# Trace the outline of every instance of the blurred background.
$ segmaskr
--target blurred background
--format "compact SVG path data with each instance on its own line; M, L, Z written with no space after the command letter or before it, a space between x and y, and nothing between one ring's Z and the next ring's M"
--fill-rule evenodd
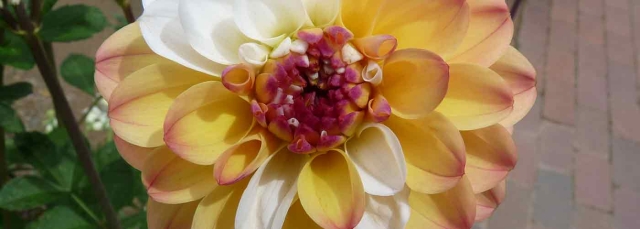
M516 34L513 43L537 68L539 97L530 114L515 127L514 138L519 148L519 163L508 179L506 199L491 219L473 226L476 229L640 229L640 0L523 0L516 14ZM126 228L144 228L144 188L139 186L139 176L118 157L113 145L106 117L106 105L85 86L90 84L63 82L63 87L76 117L86 119L82 127L94 151L107 156L97 159L96 163L115 207ZM11 104L27 131L40 131L48 134L59 151L70 150L64 133L59 134L49 93L37 69L23 70L7 66L4 71L4 84L9 85L20 82L29 82L33 93ZM53 228L56 223L67 226L58 228L90 228L93 212L100 212L97 204L84 200L82 194L89 195L80 178L70 182L73 187L66 198L54 200L62 203L56 211L41 209L23 211L10 217L11 224L3 223L4 228ZM104 29L87 39L68 43L52 43L58 67L70 57L80 53L92 59L101 42L127 22L115 0L58 0L56 8L70 4L85 4L100 9L108 22ZM37 173L40 169L23 163L15 154L16 150L43 147L37 135L26 135L18 140L7 142L7 163L12 177ZM140 12L140 1L134 0L130 4L136 17ZM15 203L0 199L0 206L14 206ZM508 0L510 6L516 1Z

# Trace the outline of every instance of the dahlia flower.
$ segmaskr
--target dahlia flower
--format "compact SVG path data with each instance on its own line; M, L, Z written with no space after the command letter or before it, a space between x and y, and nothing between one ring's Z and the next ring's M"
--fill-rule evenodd
M505 195L505 179L516 163L516 149L510 134L511 127L526 115L536 99L535 71L526 58L510 45L514 29L505 0L146 0L140 20L113 34L98 51L95 77L98 90L109 101L109 117L119 152L127 162L142 172L142 180L148 191L148 224L150 228L400 228L471 228L474 222L487 219Z

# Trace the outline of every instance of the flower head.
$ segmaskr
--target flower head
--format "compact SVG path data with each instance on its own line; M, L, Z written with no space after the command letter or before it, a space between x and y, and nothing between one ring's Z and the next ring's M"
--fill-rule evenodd
M109 104L109 115L119 152L134 167L140 169L149 194L148 219L151 228L470 228L474 222L489 217L504 195L504 180L516 161L516 150L508 130L528 112L536 98L535 72L528 61L515 49L509 46L513 32L513 25L504 0L342 0L150 0L144 2L145 11L139 21L120 30L105 42L97 54L96 85Z

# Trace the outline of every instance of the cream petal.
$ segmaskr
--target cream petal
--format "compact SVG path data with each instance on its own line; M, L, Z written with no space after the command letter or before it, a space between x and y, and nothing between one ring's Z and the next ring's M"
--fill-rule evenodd
M297 192L297 181L299 172L308 160L309 156L295 154L284 150L270 157L256 172L251 179L245 191L242 195L235 220L235 229L242 229L267 228L274 229L280 229L284 222L288 211L293 202Z
M361 221L355 228L358 229L377 229L404 228L409 219L411 213L411 209L408 202L408 198L411 190L406 186L402 191L392 196L381 196L367 195L367 203L365 208L365 212Z
M411 192L409 199L409 203L412 209L411 216L407 224L407 228L421 228L448 229L452 228L461 229L470 229L473 225L476 213L476 198L473 192L469 181L465 177L453 188L445 192L437 194L425 194L417 192Z
M241 62L238 56L238 50L241 45L252 40L244 35L236 25L234 21L233 8L233 0L180 0L179 7L179 16L181 24L188 39L193 49L203 56L217 63L226 65L237 64Z
M192 229L199 229L203 228L210 229L226 229L234 227L234 217L238 209L238 205L243 192L247 186L248 180L226 186L218 186L211 191L207 196L200 201L193 217Z
M233 12L236 25L247 37L260 41L272 47L280 43L284 38L289 36L302 27L306 19L306 13L302 1L298 0L235 0L233 7Z
M404 188L407 174L407 170L404 155L399 141L391 129L381 124L371 123L361 128L355 137L348 140L345 144L345 151L355 165L362 180L365 191L369 194L380 196L390 196L399 192Z
M302 0L305 7L309 22L315 27L319 27L321 28L327 26L332 25L336 19L339 13L341 0Z
M143 14L139 20L141 31L144 38L147 43L152 50L159 55L192 69L215 76L220 76L221 72L224 70L225 66L214 62L201 55L192 48L187 39L185 39L186 34L181 24L178 12L179 6L179 1L173 0L156 0L145 9Z
M182 204L165 204L154 201L152 198L149 198L147 204L147 218L148 228L155 229L159 228L166 229L181 229L190 228L192 224L194 212L198 206L199 201L195 201Z

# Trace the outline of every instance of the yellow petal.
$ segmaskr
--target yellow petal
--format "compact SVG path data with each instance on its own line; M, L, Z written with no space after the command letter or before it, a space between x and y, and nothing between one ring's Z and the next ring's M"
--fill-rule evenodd
M196 165L182 159L177 156L166 147L160 147L152 152L152 153L147 159L142 170L142 180L147 189L148 195L156 201L170 204L183 203L201 199L217 186L214 178L212 174L213 166L206 166Z
M505 197L506 193L506 183L504 180L495 187L482 193L476 195L476 214L475 221L482 221L490 217L498 206L501 204Z
M419 0L406 0L402 1L390 0L352 0L343 1L341 23L354 32L357 37L365 37L372 34L387 34L398 38L398 49L413 48L426 49L443 56L454 52L465 36L469 22L469 7L465 0L433 0L429 1Z
M97 88L103 97L108 101L113 91L123 79L127 77L134 72L150 65L163 62L169 62L168 60L156 54L148 47L141 34L139 24L135 22L124 27L112 35L101 45L96 54L96 69L94 77Z
M500 125L498 124L486 128L470 131L462 131L461 134L464 140L467 152L467 163L465 169L467 176L471 183L475 193L481 193L494 187L504 180L508 174L515 166L517 159L516 146L508 130Z
M138 170L142 170L144 164L147 158L155 148L145 148L134 145L127 142L122 139L115 134L113 140L116 146L119 153L126 162L130 165Z
M180 65L172 63L151 65L132 74L120 83L118 87L114 90L110 98L109 105L109 115L113 131L124 140L138 146L145 147L156 147L164 144L162 126L163 128L164 119L171 104L179 94L195 84L213 79L209 76L186 68Z
M198 229L202 228L211 229L221 229L234 228L234 220L241 196L247 185L248 179L229 186L218 186L209 193L205 198L200 201L194 215L192 229Z
M402 119L396 116L392 116L385 124L394 131L400 142L405 155L407 170L407 185L414 191L431 194L445 191L455 186L464 174L465 158L465 149L463 140L458 130L442 115L436 112L432 112L429 116L414 120L410 120Z
M180 229L191 228L194 213L198 205L199 201L195 201L182 204L164 204L155 201L149 197L147 205L147 218L148 228L153 229Z
M499 122L509 115L513 108L513 94L504 80L496 73L488 68L472 64L451 64L449 86L447 93L442 103L435 109L443 114L456 125L459 130L470 130L482 128L490 126Z
M280 141L267 130L259 126L259 131L244 138L240 142L228 149L219 157L214 166L214 174L218 184L225 185L231 184L240 180L254 172L267 158L278 150L282 145Z
M510 126L515 124L523 118L524 118L534 105L537 96L536 83L536 71L530 62L517 50L513 47L510 47L501 58L494 64L490 68L500 75L507 83L511 89L514 95L514 110L509 116L499 123L505 126Z
M509 47L514 31L514 24L510 17L509 8L504 0L468 0L471 11L469 25L466 35L456 52L449 58L447 58L447 62L460 62L475 63L483 66L488 67L495 63Z
M383 74L383 81L380 87L381 90L391 106L393 114L397 115L404 118L418 118L423 116L434 110L442 100L446 94L449 78L449 66L437 55L426 50L412 49L407 49L394 52L385 62Z
M476 213L476 203L475 196L467 179L463 178L455 187L445 192L437 194L425 194L418 192L411 192L409 199L409 203L412 209L412 213L406 228L440 228L445 229L454 228L458 229L469 228L473 226L474 220Z
M364 214L365 206L365 195L362 183L355 167L347 157L343 151L333 150L324 154L318 155L307 163L301 171L298 182L298 194L300 198L300 202L307 213L317 224L324 228L331 229L341 229L354 228L359 222Z
M313 221L307 214L300 203L300 201L295 201L289 210L287 214L286 219L282 228L283 229L299 229L303 228L308 229L323 229Z
M169 147L177 154L186 160L196 164L207 165L213 164L221 154L235 144L245 136L252 126L253 118L250 106L247 102L227 90L220 82L211 81L196 85L179 96L168 111L164 125L164 139Z

